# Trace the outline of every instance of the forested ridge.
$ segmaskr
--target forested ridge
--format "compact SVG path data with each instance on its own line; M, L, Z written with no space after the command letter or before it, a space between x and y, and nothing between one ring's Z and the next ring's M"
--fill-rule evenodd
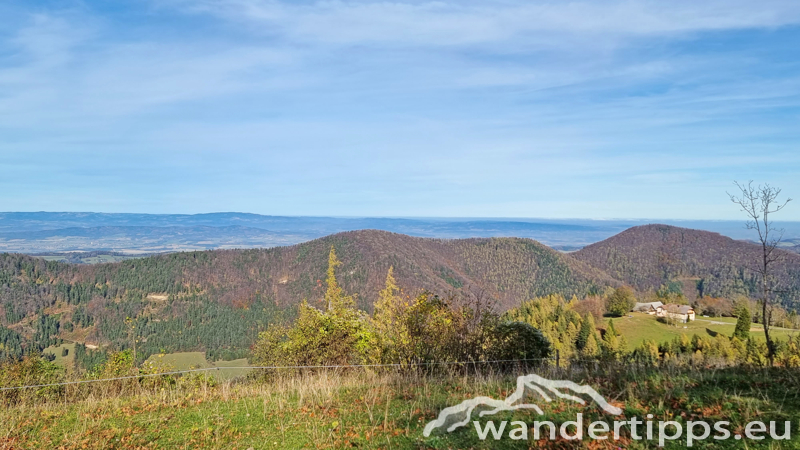
M91 266L50 262L19 254L0 254L0 336L9 354L42 349L62 339L117 348L130 348L136 340L139 359L156 352L203 350L212 358L245 356L259 330L263 330L271 322L292 318L301 299L319 306L322 297L328 252L333 245L343 262L339 278L344 290L355 294L359 308L370 310L390 265L406 295L414 296L422 289L442 293L468 292L492 298L503 310L513 306L521 299L556 293L581 297L615 283L604 274L532 240L516 238L482 238L458 240L427 239L374 230L341 233L294 246L265 249L205 251L169 254Z
M574 258L605 272L612 277L641 291L657 289L663 284L680 282L687 296L733 297L741 295L757 298L757 286L759 279L755 269L761 257L761 249L757 244L734 240L716 233L664 225L645 225L631 228L608 239L588 246L572 254ZM776 293L784 307L797 309L800 290L800 254L777 249L780 259L775 263Z
M677 281L703 295L750 294L755 278L748 270L754 245L729 239L713 233L655 225L635 228L573 254L560 253L528 238L425 239L376 230L345 232L288 247L241 250L221 250L167 254L91 266L53 262L18 254L0 254L0 358L41 350L61 339L116 349L137 347L137 360L161 352L205 350L210 359L244 357L260 331L270 324L294 318L297 306L304 298L313 306L322 306L329 249L333 246L342 262L337 278L345 291L354 294L357 306L370 312L390 266L404 296L415 297L422 289L445 295L480 295L492 300L501 312L517 306L526 300L553 294L580 299L628 283L644 293ZM781 266L784 282L798 281L798 254ZM92 352L81 346L76 353L77 360L92 360Z

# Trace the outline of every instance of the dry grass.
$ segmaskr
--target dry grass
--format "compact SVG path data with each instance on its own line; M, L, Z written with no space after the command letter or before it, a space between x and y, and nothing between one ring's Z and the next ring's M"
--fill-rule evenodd
M221 449L310 448L527 448L540 445L553 448L583 448L590 443L479 441L471 427L448 433L438 432L424 439L421 428L444 408L479 395L504 398L513 390L517 373L467 370L433 374L413 373L379 373L363 371L329 371L279 375L267 381L231 381L219 383L201 377L187 377L174 384L101 386L65 391L62 399L28 400L3 410L0 422L0 449L33 448L93 449L110 448L217 448ZM574 366L569 368L544 367L532 371L550 379L567 379L591 385L612 402L624 407L624 417L641 417L650 413L663 420L729 420L734 431L750 420L800 420L800 373L788 370L750 370L734 368L716 370L667 367L657 369L628 366L605 366L597 369ZM574 420L576 411L598 419L605 415L595 407L555 402L546 405L540 401L550 421ZM534 413L522 411L495 415L495 420L542 420ZM748 448L798 448L798 441L785 442L748 442ZM652 448L627 438L603 448ZM718 449L726 444L715 442Z

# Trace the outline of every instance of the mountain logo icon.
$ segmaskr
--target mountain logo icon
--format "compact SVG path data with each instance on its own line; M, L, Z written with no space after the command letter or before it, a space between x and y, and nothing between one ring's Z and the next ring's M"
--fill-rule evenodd
M495 414L502 411L511 411L523 409L532 409L543 415L542 409L536 404L522 402L528 390L538 393L547 402L553 401L553 397L570 400L585 406L586 400L571 393L587 395L606 412L613 415L623 414L621 409L608 403L598 392L588 385L580 385L568 380L550 380L534 374L518 376L516 384L516 390L504 400L500 400L482 396L467 400L457 405L445 408L441 411L436 419L428 423L424 428L423 435L427 438L436 428L445 428L449 432L466 425L470 422L474 410L480 406L489 408L479 412L477 416L482 417Z

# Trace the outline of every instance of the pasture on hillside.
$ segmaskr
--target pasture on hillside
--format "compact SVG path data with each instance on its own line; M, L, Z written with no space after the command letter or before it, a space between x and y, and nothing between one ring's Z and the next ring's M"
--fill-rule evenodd
M644 340L652 340L658 343L669 341L684 334L690 338L694 335L714 337L717 333L726 336L732 336L737 319L729 317L709 317L697 316L697 320L687 323L681 323L677 325L670 325L659 322L655 316L637 312L633 312L618 318L604 319L601 326L606 329L609 320L613 320L615 329L624 336L628 344L628 350L632 350L639 346ZM771 327L771 336L777 340L785 340L790 336L800 336L800 330ZM762 325L753 323L751 327L751 336L757 340L763 342L764 337Z
M207 360L204 352L176 352L178 353L160 354L151 355L142 366L144 367L148 366L157 368L159 372L176 371L207 368L216 370L203 371L202 373L215 377L220 380L227 380L244 376L251 370L243 368L249 365L246 358L227 361L222 360L214 362L210 362Z
M69 370L74 369L74 359L75 343L65 342L59 345L54 345L46 348L43 352L43 354L51 354L55 355L54 363ZM68 350L66 356L61 356L64 349Z

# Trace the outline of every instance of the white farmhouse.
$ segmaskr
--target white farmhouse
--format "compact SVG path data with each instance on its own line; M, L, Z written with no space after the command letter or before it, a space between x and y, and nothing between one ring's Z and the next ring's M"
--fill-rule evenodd
M685 323L691 321L695 321L695 310L689 305L665 304L656 308L656 317L662 317L676 319Z

